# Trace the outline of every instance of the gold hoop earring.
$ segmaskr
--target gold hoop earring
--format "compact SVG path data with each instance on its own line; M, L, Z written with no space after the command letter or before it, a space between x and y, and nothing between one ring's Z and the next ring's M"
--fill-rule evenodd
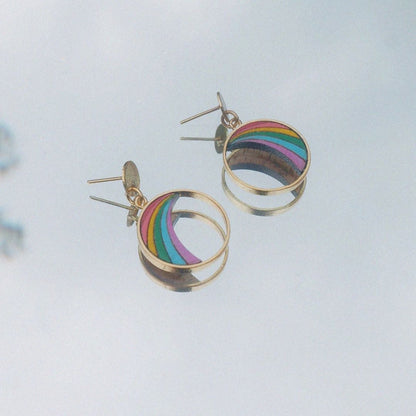
M217 110L222 111L221 124L216 130L215 138L182 137L186 140L214 140L217 152L223 154L222 184L227 195L243 209L255 215L272 215L286 210L295 204L303 194L306 184L306 176L309 170L311 157L309 147L303 136L292 127L285 123L269 119L261 119L242 123L236 112L227 109L224 100L219 92L217 92L218 106L202 112L181 121L182 124ZM253 194L265 196L288 192L292 192L295 199L285 205L269 209L254 207L245 203L236 196L227 185L225 173L242 189ZM276 179L280 182L281 186L270 188L264 188L253 185L238 177L234 171L239 170L249 170L263 173ZM227 130L231 130L228 135Z
M137 167L131 160L124 164L121 176L101 179L89 180L89 184L120 180L123 182L127 199L131 205L125 205L93 196L91 198L98 201L121 207L128 210L127 221L129 227L136 221L139 250L139 256L148 274L158 283L171 290L178 291L191 291L206 285L214 279L221 272L225 265L228 257L228 246L230 235L230 225L228 217L225 211L219 203L209 195L192 190L182 189L164 192L148 201L140 189L140 177ZM182 218L195 219L206 223L218 233L222 240L221 246L205 260L199 258L186 248L175 231L176 223ZM189 198L201 201L215 210L223 222L224 226L207 214L187 209L174 210L175 204L182 198ZM202 279L194 273L213 265L220 261L219 266L206 277Z

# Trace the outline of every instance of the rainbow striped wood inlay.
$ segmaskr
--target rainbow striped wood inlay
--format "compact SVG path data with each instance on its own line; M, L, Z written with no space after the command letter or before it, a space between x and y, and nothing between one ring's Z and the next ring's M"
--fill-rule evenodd
M279 122L268 120L259 120L244 124L235 130L227 141L226 151L232 152L242 149L251 149L258 154L256 157L251 157L245 163L242 157L239 163L235 158L234 163L230 163L231 170L245 169L259 171L274 177L285 185L295 182L304 173L308 166L309 151L306 144L301 136L287 125ZM265 166L264 160L269 153L269 159L273 160L280 169L271 169Z
M143 241L148 250L159 259L168 263L178 265L191 265L201 263L201 260L195 256L181 243L174 230L174 222L172 214L173 207L181 195L176 192L170 192L160 196L146 205L140 217L139 231Z

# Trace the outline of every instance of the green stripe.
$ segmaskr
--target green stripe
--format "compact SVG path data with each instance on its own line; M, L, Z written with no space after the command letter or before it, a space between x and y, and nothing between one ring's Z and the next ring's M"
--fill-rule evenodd
M162 226L161 222L164 208L166 203L171 199L169 198L164 201L164 202L160 208L155 220L154 237L155 244L157 253L158 253L158 257L162 260L170 263L171 261L165 246L163 242L162 232L161 230Z
M306 148L305 144L301 138L296 138L292 136L288 135L282 133L261 130L249 133L245 133L234 138L229 142L233 143L236 140L242 139L247 137L260 136L266 136L278 138L293 144L301 148L306 150Z

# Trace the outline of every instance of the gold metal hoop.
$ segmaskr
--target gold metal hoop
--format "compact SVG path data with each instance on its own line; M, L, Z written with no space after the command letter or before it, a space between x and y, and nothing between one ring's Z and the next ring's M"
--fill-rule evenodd
M154 266L159 269L166 272L180 273L181 272L191 273L203 269L217 260L227 249L230 236L230 225L228 217L225 211L217 201L208 195L200 192L181 189L183 190L172 190L159 195L154 198L145 206L138 219L137 224L137 233L140 250L145 258ZM159 258L153 253L148 248L142 237L141 231L140 229L142 220L147 208L151 206L152 202L168 194L175 194L181 197L188 197L200 200L215 208L220 214L223 220L225 227L223 230L224 240L222 245L215 254L214 254L208 259L195 264L188 264L184 265L169 263ZM204 214L198 213L198 218L204 217ZM214 220L209 219L213 224Z
M259 195L272 195L295 190L305 179L309 169L311 160L310 149L308 144L301 134L295 129L286 123L269 119L260 119L258 120L254 120L241 124L229 134L225 142L223 150L223 164L225 169L229 175L239 187L251 193ZM242 180L233 172L228 163L228 158L231 156L227 156L227 146L230 139L237 129L241 128L250 123L256 122L260 122L262 121L267 121L274 122L285 125L299 135L306 147L307 159L306 165L302 173L297 180L290 184L284 186L273 188L260 188L252 185Z
M223 270L228 259L228 245L224 251L222 260L218 268L209 276L200 280L190 272L182 271L176 273L163 270L158 268L145 257L139 247L139 257L149 277L158 284L170 290L181 292L189 292L204 287L213 281L221 272ZM204 214L193 211L178 210L171 213L178 218L195 218L206 223L218 232L225 242L226 239L226 234L220 225L213 219Z
M222 171L222 186L225 194L237 207L250 214L260 216L271 216L280 214L289 210L299 201L303 194L306 187L306 177L304 180L298 187L298 192L296 196L289 203L273 208L266 208L256 207L249 204L243 201L234 194L229 187L226 181L226 170L223 166Z

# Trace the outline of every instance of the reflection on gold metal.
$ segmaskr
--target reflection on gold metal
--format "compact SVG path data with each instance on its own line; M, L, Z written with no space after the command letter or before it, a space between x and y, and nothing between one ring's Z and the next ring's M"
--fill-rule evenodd
M222 173L222 185L224 192L229 199L239 208L244 211L250 214L260 216L271 216L280 214L285 212L292 208L299 201L303 194L306 187L306 179L300 184L296 190L295 197L290 202L283 205L272 208L266 208L256 207L249 204L245 202L234 194L229 187L226 181L226 171L223 166Z
M221 125L227 129L231 129L230 135L223 133L223 138L219 139L217 133L215 138L216 148L223 154L223 188L228 196L233 195L234 202L239 201L238 205L241 207L245 204L231 192L225 181L225 170L230 177L241 189L254 194L266 196L289 192L294 193L295 199L290 203L276 210L256 208L245 205L245 210L257 215L269 215L286 210L297 202L305 189L306 178L310 165L311 158L309 145L300 133L286 123L269 119L254 120L243 124L237 114L233 111L226 109L224 101L219 91L217 95L220 105L208 111L222 110ZM267 174L277 179L283 186L271 188L263 188L249 184L238 177L234 171L239 169L253 170ZM186 119L181 122L182 123L192 120L207 113L203 112ZM241 159L239 163L235 162L237 158ZM192 140L195 138L183 138L187 140Z
M129 161L123 166L123 175L118 177L91 180L87 183L98 183L110 180L122 180L130 206L96 197L90 197L98 201L123 208L128 210L128 225L137 224L137 232L139 244L139 252L146 269L153 270L150 274L158 276L158 282L164 281L164 286L176 291L190 291L197 287L201 287L213 280L221 271L224 267L228 257L228 246L230 235L230 225L227 215L221 205L211 197L203 193L190 190L173 190L159 195L148 201L139 188L140 180L137 168L133 162ZM180 241L174 230L175 223L181 218L194 218L207 223L219 233L223 240L221 247L209 259L201 260L188 250ZM219 213L224 224L223 229L218 222L202 213L188 210L173 211L173 207L181 197L197 199L212 207ZM192 274L215 264L222 258L222 262L219 267L206 278L200 279ZM171 285L165 282L170 279L172 280Z
M253 215L266 216L274 215L285 212L296 204L303 194L306 184L306 178L299 184L296 180L296 172L288 166L281 165L279 159L273 155L258 149L250 149L245 148L235 150L227 156L227 163L223 166L222 173L222 186L225 193L234 204L243 210ZM290 202L271 208L254 207L236 196L229 187L226 180L226 174L242 166L250 166L251 170L261 172L275 178L285 178L286 182L297 183L297 187L290 191L294 197ZM270 198L274 197L275 193L259 192L263 188L256 188L258 192L254 193ZM230 168L227 171L226 167Z

